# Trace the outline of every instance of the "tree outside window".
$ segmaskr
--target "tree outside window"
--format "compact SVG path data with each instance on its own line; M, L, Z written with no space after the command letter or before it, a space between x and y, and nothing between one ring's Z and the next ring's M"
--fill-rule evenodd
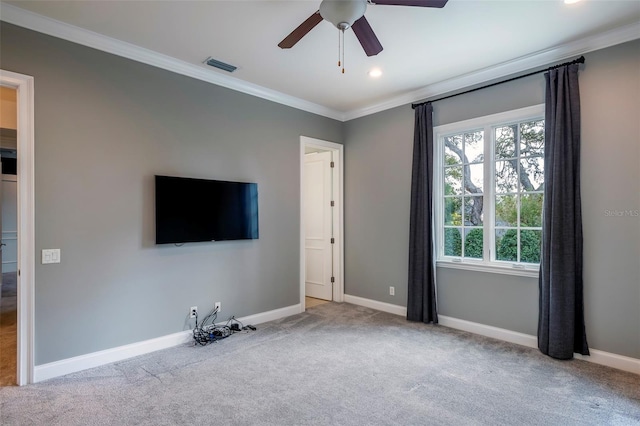
M495 170L495 259L501 261L533 263L539 263L540 259L544 176L544 120L535 120L495 128L494 133L495 148L494 152Z
M440 256L489 261L538 264L540 260L544 179L544 119L530 119L507 124L485 125L481 129L459 132L439 138L442 148L440 161L442 177L440 213L443 217L441 235L442 240Z

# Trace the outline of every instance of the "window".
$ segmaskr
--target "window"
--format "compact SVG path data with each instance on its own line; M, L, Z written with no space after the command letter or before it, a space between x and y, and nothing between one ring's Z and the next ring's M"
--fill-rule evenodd
M484 180L484 135L482 131L472 131L443 137L444 148L444 255L449 256L458 256L483 259L483 212L484 196L483 192Z
M544 105L531 107L438 127L434 129L437 145L435 163L435 203L438 255L439 265L464 267L497 268L537 271L540 259L544 174Z

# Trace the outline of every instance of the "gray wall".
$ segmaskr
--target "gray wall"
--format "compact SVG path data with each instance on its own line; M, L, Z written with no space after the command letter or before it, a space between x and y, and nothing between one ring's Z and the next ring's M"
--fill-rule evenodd
M345 219L346 293L399 305L406 305L407 258L413 111L407 105L344 124L2 23L0 68L35 76L36 151L36 249L61 248L62 264L36 266L36 365L173 333L184 329L188 306L199 305L201 313L221 300L224 316L253 314L298 303L299 233L299 134L339 142L345 141ZM640 152L640 41L590 53L581 78L583 117L583 201L585 236L585 288L587 333L591 347L640 359L640 218L606 216L605 210L639 210ZM153 174L258 181L260 208L260 237L259 241L192 244L179 247L153 245ZM537 320L537 280L493 274L443 269L438 271L440 314L535 335ZM543 76L536 76L436 104L435 124L443 124L543 102ZM387 295L390 285L396 286L396 296Z
M585 312L588 342L592 348L640 359L640 217L613 217L605 211L640 210L640 40L588 54L580 78L582 102L582 159L583 217L585 252ZM412 108L408 105L347 122L345 128L345 285L347 294L405 306L407 297L410 181L414 118ZM538 292L536 279L506 275L439 268L437 272L440 314L534 335L537 329ZM544 78L542 74L440 102L434 105L435 126L544 102ZM396 286L396 296L389 296L389 285Z
M299 303L299 135L341 142L343 123L317 116L3 23L1 30L1 68L35 76L36 249L38 261L41 248L61 248L61 264L36 266L36 365L170 334L185 329L185 319L189 306L198 305L201 313L213 307L214 302L222 301L222 316L255 314ZM154 174L257 182L259 190L260 240L251 241L159 246L154 245Z

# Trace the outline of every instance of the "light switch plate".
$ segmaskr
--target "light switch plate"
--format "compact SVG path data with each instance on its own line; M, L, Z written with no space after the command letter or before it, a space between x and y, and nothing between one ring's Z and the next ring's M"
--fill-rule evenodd
M61 253L60 254L60 249L43 249L42 252L42 264L47 264L60 263Z

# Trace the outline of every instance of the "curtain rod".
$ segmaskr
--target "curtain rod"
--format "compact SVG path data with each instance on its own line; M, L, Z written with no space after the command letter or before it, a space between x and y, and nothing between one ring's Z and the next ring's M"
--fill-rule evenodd
M419 106L422 105L435 102L480 90L516 80L533 75L559 68L565 66L585 62L584 56L580 56L580 57L572 61L553 66L548 68L536 71L508 79L472 89L458 93L446 96L432 100L412 104L412 108L414 109Z

